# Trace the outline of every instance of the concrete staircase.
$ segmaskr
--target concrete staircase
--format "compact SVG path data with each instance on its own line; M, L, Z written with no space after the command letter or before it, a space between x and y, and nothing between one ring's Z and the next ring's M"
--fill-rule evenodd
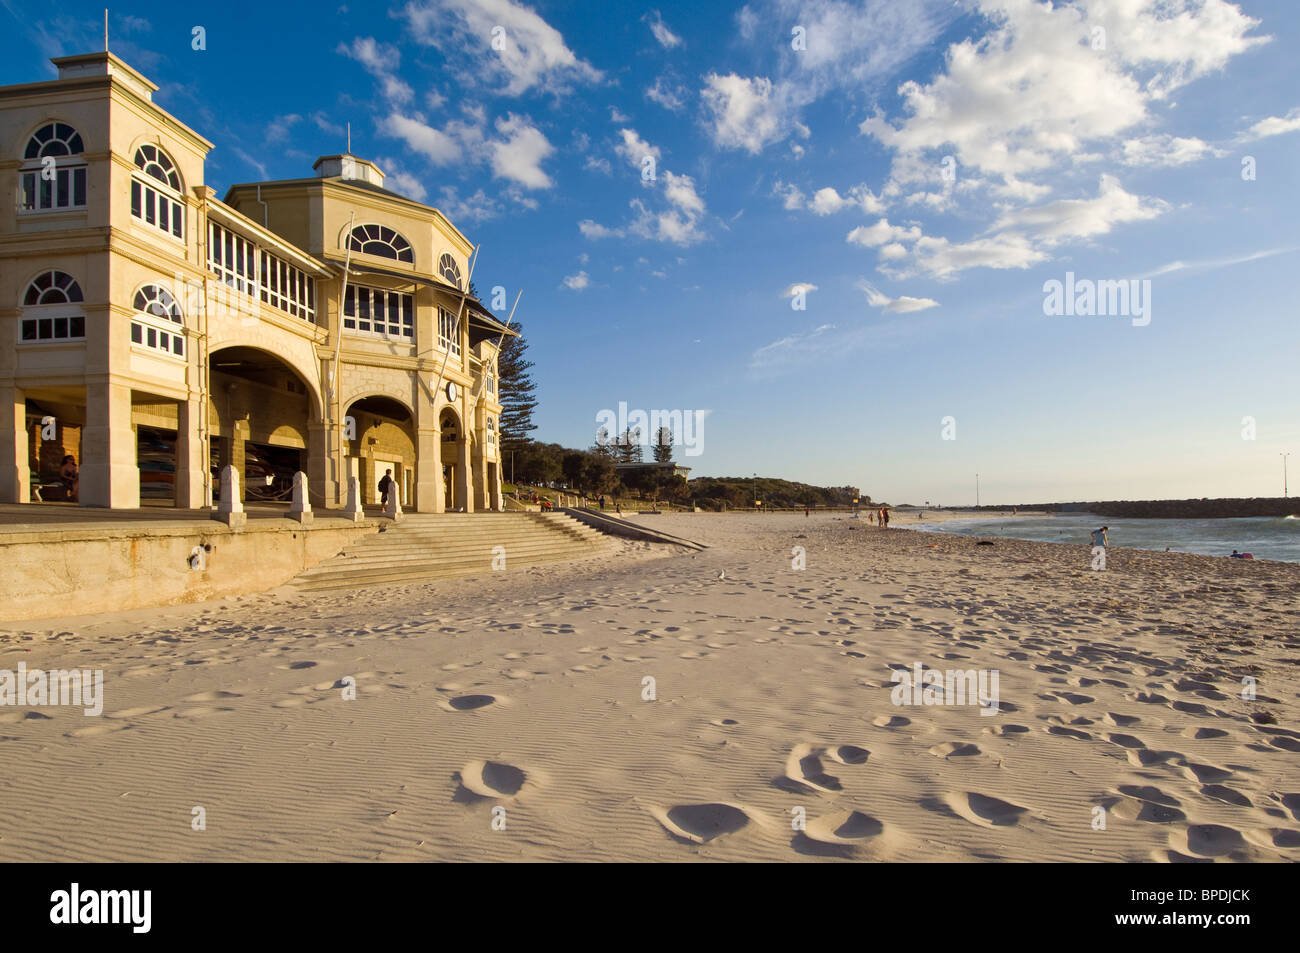
M507 513L443 514L408 514L396 524L387 523L383 532L364 537L349 545L341 554L299 574L290 584L303 592L418 582L439 578L494 571L493 563L504 546L505 570L596 555L614 548L609 537L561 513Z

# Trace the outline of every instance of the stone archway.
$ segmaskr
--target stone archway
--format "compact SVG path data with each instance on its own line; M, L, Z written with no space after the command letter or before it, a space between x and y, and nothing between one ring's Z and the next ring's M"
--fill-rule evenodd
M415 491L418 456L414 415L406 405L386 395L369 395L353 399L344 410L344 432L349 456L359 461L359 473L363 503L378 504L380 500L378 484L386 470L392 470L392 478L399 488L401 505L412 508L416 507Z
M219 493L220 473L229 464L244 478L240 491L247 502L286 503L291 497L293 472L309 472L311 458L323 454L325 448L313 445L321 439L321 398L312 381L305 379L299 370L272 352L246 345L229 345L209 353L209 403L208 410L209 458L215 498ZM320 488L313 487L313 498L321 495Z

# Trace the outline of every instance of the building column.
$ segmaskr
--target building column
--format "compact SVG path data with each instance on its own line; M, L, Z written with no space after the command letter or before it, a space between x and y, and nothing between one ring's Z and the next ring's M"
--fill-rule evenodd
M131 387L110 378L105 381L86 381L87 421L82 437L83 460L79 462L80 479L79 498L81 505L119 509L138 508L140 504L139 488L140 476L137 461L137 435L131 424Z
M203 458L205 443L201 429L202 423L201 403L197 398L178 403L178 414L175 471L175 501L177 508L198 509L209 505L205 491L205 479L209 461Z
M26 409L24 391L15 387L5 386L0 388L0 407L4 416L0 419L0 502L30 502L29 446L26 419Z
M414 509L418 512L441 513L445 511L445 493L442 469L441 448L441 432L431 429L418 429L416 436L416 480Z
M467 432L463 432L457 442L456 491L457 502L463 503L465 513L474 512L473 487L474 483L470 465L470 452L468 436ZM466 429L462 426L462 431Z
M338 433L338 428L332 428L322 423L308 423L307 468L309 499L312 506L322 508L341 506L340 485L346 490L346 484L335 477L334 473L342 473L344 482L348 473L346 452L337 460L331 453L332 430ZM243 453L241 444L240 474L243 474Z

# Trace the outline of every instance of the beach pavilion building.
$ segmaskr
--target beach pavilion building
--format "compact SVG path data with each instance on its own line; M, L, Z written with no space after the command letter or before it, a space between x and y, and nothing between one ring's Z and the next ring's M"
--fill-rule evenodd
M221 471L228 465L243 475L244 500L285 500L296 471L306 472L312 505L331 509L345 504L349 474L358 474L364 502L377 502L379 477L391 469L405 508L428 512L502 509L495 361L499 344L511 331L466 290L471 243L441 212L383 188L384 173L373 163L349 154L322 157L304 178L234 185L221 200L203 179L210 142L152 102L155 85L109 51L53 59L58 78L0 88L0 189L14 198L0 213L0 503L66 499L57 471L68 453L80 466L80 505L132 509L145 502L191 509L211 506Z

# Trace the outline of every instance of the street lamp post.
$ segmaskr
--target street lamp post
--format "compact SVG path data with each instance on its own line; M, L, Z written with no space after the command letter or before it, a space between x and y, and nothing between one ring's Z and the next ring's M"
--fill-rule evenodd
M1283 460L1284 480L1284 499L1288 497L1287 474L1287 458L1290 454L1290 451L1279 453Z

